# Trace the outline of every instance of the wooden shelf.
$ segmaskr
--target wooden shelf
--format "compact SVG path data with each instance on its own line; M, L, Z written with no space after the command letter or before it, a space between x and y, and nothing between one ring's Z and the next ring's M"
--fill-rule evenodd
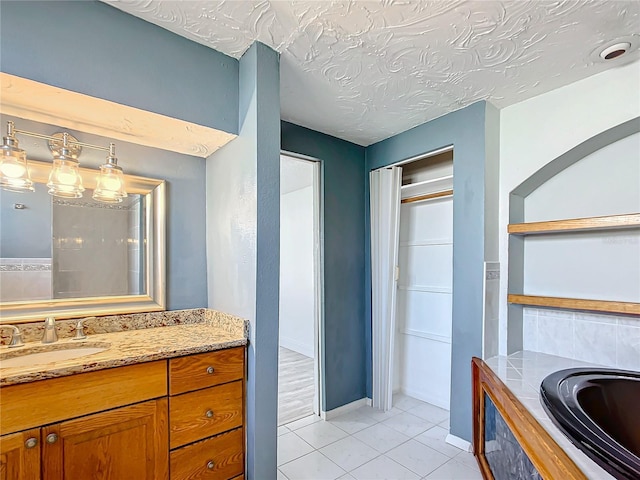
M514 224L508 224L508 233L518 235L524 235L578 231L611 229L640 228L640 213L633 213L631 214L618 215L584 218Z
M437 192L423 195L419 195L414 197L405 198L401 200L402 204L422 201L451 196L453 195L453 190L444 190L446 191Z
M549 307L567 309L593 311L623 314L640 315L640 303L598 300L538 296L528 295L508 294L508 303L534 306Z

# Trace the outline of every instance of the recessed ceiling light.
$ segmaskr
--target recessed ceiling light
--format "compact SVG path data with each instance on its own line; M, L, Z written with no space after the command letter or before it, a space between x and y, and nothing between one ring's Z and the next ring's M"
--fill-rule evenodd
M623 55L629 51L631 47L631 43L627 42L621 42L609 46L603 49L600 53L600 57L605 60L611 60L619 57Z

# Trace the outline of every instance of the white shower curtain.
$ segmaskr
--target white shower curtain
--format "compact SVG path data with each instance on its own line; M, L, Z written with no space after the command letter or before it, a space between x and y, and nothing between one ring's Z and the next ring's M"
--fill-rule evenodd
M402 174L402 167L391 167L375 170L370 173L372 292L372 373L373 377L372 402L373 407L386 411L392 407L392 379L394 335L395 329L397 281L396 275L398 260L399 232L401 198L400 193Z

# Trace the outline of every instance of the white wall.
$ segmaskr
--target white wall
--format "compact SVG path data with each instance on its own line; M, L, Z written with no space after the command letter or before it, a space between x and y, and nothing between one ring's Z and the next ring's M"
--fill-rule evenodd
M549 236L529 236L524 239L524 293L533 295L640 302L640 230L629 230L564 234ZM524 203L524 218L526 222L634 213L640 211L640 133L636 133L598 150L559 173L526 197Z
M500 354L506 354L507 344L507 299L508 239L506 231L509 213L509 192L547 163L584 141L603 131L636 117L640 116L640 61L606 71L583 80L503 109L500 113L500 158L499 259L502 269L500 296ZM629 328L637 328L633 324Z
M313 185L309 186L281 195L280 252L280 314L279 341L281 346L313 358L314 354L314 323L315 299L314 290L313 199ZM306 161L311 179L313 176L313 165ZM285 191L285 175L283 174L281 190ZM286 168L283 162L282 167L283 173Z
M250 339L255 340L257 245L257 167L256 163L257 149L254 139L256 127L249 118L243 125L237 138L210 156L206 162L207 281L208 307L235 315L250 320Z

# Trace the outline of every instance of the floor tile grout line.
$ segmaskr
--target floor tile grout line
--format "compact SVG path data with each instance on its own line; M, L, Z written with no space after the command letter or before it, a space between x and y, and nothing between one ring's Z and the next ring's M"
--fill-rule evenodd
M277 467L277 471L283 476L284 476L286 480L290 480L289 477L288 477L281 471L280 467Z
M301 429L324 421L339 429L343 432L347 434L347 436L353 436L362 431L373 427L378 424L382 424L389 419L386 419L382 421L376 421L374 423L352 433L345 430L338 425L331 423L331 420L320 420L298 428L295 430L290 430L282 435L289 433L295 433ZM412 439L436 427L442 428L448 432L449 430L441 425L441 423L432 423L427 420L421 419L431 424L428 428L416 434L411 436L392 427L384 424L384 426L391 429ZM324 448L324 447L346 438L347 437L342 437L342 438L331 442L319 448ZM316 448L299 435L296 435L302 440L314 448ZM443 420L442 423L446 422L448 420Z
M350 472L341 467L328 457L324 454L318 449L314 448L314 450L310 452L308 452L279 466L277 466L277 469L280 470L283 475L289 480L289 478L281 471L281 467L285 466L291 463L304 457L312 454L316 452L323 456L324 457L330 462L337 467L344 471L345 474Z
M407 466L387 455L393 450L399 448L412 440L416 440L420 445L447 458L444 462L429 472L427 476L449 462L473 471L471 467L461 460L455 459L465 452L461 450L452 457L417 439L421 435L437 426L449 433L450 425L443 425L450 422L449 417L435 423L396 406L398 413L382 419L377 419L363 411L357 411L366 407L361 407L329 420L315 419L310 423L301 426L294 430L287 426L292 422L281 425L288 430L282 435L289 433L296 433L296 437L301 440L313 450L297 457L277 467L280 473L289 480L281 468L310 454L317 452L333 465L350 475L356 470L378 458L383 457L404 468L421 478L425 478ZM338 442L350 438L351 438L365 445L376 452L377 456L355 467L348 470L335 462L326 454L322 450ZM390 449L382 452L354 436L363 431L381 424L400 435L404 435L408 438ZM330 442L322 447L316 448L308 442L297 432L302 429L321 422L325 422L337 428L346 435ZM413 435L410 435L383 423L403 413L408 413L427 423L429 427ZM332 420L351 414L356 412L368 419L371 423L362 428L351 433ZM426 402L421 403L441 409L441 408ZM306 416L294 421L299 421L310 416ZM415 405L410 408L416 408L422 405Z
M314 446L308 443L308 442L298 435L295 436L306 444L311 448L314 449L310 452L308 452L292 459L289 461L277 466L278 470L281 467L298 459L317 450ZM292 431L288 433L292 433L296 433Z

